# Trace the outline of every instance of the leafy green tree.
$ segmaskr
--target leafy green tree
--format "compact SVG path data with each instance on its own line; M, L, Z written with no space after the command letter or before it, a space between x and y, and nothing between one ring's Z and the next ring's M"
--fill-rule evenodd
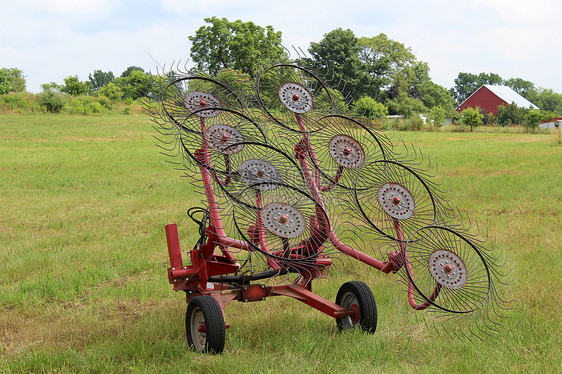
M24 92L26 88L26 83L25 78L22 71L16 68L0 68L0 94L5 94L9 92Z
M64 85L61 89L61 91L69 94L73 96L77 96L82 94L86 94L88 91L88 83L80 81L77 75L69 76L64 79Z
M462 121L462 114L455 110L452 114L451 116L452 122L452 124L460 124Z
M415 60L412 65L411 69L413 73L413 80L412 85L415 86L428 82L432 82L429 74L430 70L429 64L427 62L419 61Z
M501 105L497 108L498 110L496 117L496 120L499 126L506 126L512 122L508 120L508 116L507 112L509 107L505 105Z
M100 94L106 97L112 101L119 101L123 96L123 92L115 83L111 82L101 87L99 91Z
M51 83L47 83L41 84L41 87L43 91L50 91L48 90L55 92L62 92L62 88L64 87L54 82L49 82Z
M354 106L354 110L357 114L366 118L372 119L379 118L385 118L388 114L388 108L381 103L377 102L372 98L368 96L364 96L355 102Z
M427 112L427 108L426 108L421 100L416 98L410 97L406 92L402 92L394 98L389 100L385 103L388 107L389 113L394 114L403 115L409 118L414 118L418 117L418 114Z
M89 80L91 89L95 91L99 90L100 89L104 86L114 81L115 77L113 73L111 71L105 72L104 72L100 70L94 70L94 73L89 75Z
M407 75L413 74L412 68L416 62L415 57L409 48L405 47L404 44L388 38L384 33L370 38L364 37L359 38L359 59L363 64L365 71L370 78L368 82L367 93L376 99L380 99L382 90L389 88L395 80L395 76L401 72Z
M433 106L429 111L427 119L435 126L442 126L446 116L446 110L442 107L439 105L435 106Z
M252 90L252 80L249 74L236 70L228 68L225 68L220 71L216 77L220 82L224 84L232 90L239 93L240 95L244 96L244 92Z
M539 89L528 99L542 110L551 111L562 113L562 94L554 92L552 89Z
M524 126L529 130L533 131L537 128L539 123L543 118L543 116L540 110L536 109L529 109L529 111L525 114L524 119Z
M318 43L312 42L308 51L311 54L313 65L319 68L327 70L334 78L334 82L338 83L340 90L345 97L352 97L355 101L364 94L366 90L366 83L368 83L368 75L365 73L364 64L360 61L358 53L360 48L358 39L350 29L345 30L338 28L324 35L323 39Z
M473 131L473 127L476 127L482 124L483 116L480 112L478 108L468 108L462 111L462 119L463 123L469 126L470 126L470 131L472 132Z
M560 115L559 113L551 111L547 111L541 110L541 121L547 121L549 122L554 120L554 119L559 117Z
M326 97L328 95L330 96L334 109L340 113L345 112L349 109L349 105L342 93L338 90L334 88L328 87L326 91L322 90L318 98L318 102L325 103L329 102ZM318 108L321 109L329 109L327 108Z
M194 35L188 37L192 44L190 56L196 65L194 70L201 71L214 75L218 74L222 68L229 68L237 70L243 70L258 62L258 57L265 54L270 58L278 58L284 55L280 47L281 41L281 32L277 32L269 25L264 28L251 22L243 22L239 20L231 22L224 18L211 17L203 20L208 24L199 28Z
M523 123L526 112L524 109L518 107L516 104L513 103L506 106L502 105L498 107L498 113L496 117L497 122L501 126L518 125Z
M425 81L420 84L416 86L419 96L423 103L427 108L431 109L435 107L439 107L443 109L446 115L451 115L455 108L454 101L449 90L431 81Z
M146 96L151 90L151 85L152 81L151 76L146 74L141 70L133 70L128 76L116 78L114 82L117 87L123 92L123 99L129 99L134 100Z
M130 76L134 71L140 71L144 73L145 72L143 68L135 66L129 66L121 75L120 77L126 78Z

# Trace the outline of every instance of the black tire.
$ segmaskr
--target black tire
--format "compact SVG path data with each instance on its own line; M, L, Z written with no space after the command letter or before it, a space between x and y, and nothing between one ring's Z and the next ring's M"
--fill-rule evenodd
M187 309L185 322L187 339L190 349L201 352L217 354L222 353L225 343L225 323L222 310L217 300L212 297L207 295L194 297L189 303ZM201 325L203 329L198 329Z
M368 285L360 281L351 281L343 284L339 290L336 299L336 304L343 307L347 310L356 310L356 314L336 320L337 325L340 330L344 330L353 328L357 325L364 331L371 334L375 333L377 325L377 311L376 302L372 292Z

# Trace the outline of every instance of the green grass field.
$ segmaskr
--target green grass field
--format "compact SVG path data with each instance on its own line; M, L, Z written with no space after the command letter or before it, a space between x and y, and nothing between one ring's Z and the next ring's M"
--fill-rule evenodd
M233 303L225 310L229 324L225 353L213 356L189 352L184 333L185 296L173 292L167 280L168 257L163 225L178 222L183 247L191 248L196 239L195 227L185 213L190 206L200 205L201 195L159 153L150 121L145 116L105 116L97 117L34 115L30 116L0 115L0 373L41 372L64 372L223 373L246 372L298 373L357 372L497 372L502 373L525 372L553 373L562 371L561 280L562 147L554 134L525 134L421 132L396 133L406 142L421 148L440 168L455 195L455 203L488 230L489 236L506 252L511 284L501 289L503 297L514 301L501 333L471 341L452 340L425 327L422 316L411 309L397 277L385 275L357 262L314 284L316 293L333 300L341 283L356 278L370 284L378 303L379 327L374 336L359 332L339 333L334 320L290 298L274 298L252 304Z

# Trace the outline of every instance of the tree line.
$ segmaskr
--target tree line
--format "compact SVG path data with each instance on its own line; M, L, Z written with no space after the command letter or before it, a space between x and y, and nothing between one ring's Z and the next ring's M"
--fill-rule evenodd
M95 70L89 74L88 80L82 81L75 75L66 76L61 84L54 82L42 84L42 91L33 97L32 103L27 99L14 94L25 92L26 83L22 71L14 68L9 69L5 68L0 68L0 94L3 102L19 109L28 111L41 110L56 113L64 111L74 114L80 114L99 113L113 109L119 103L130 104L134 101L148 96L155 86L167 78L145 72L142 68L135 66L130 66L117 77L110 71Z
M383 33L369 37L357 37L352 30L339 28L325 34L320 41L311 43L308 49L308 57L300 56L299 61L326 73L332 78L330 83L337 95L355 103L353 108L371 117L392 114L415 118L422 114L435 122L441 122L444 117L459 118L454 109L483 84L507 85L550 115L559 116L562 112L562 95L551 90L536 87L533 83L520 78L503 79L496 73L486 73L474 74L460 71L453 87L448 89L432 81L428 63L418 59L409 47L388 37ZM282 32L274 30L272 26L261 27L251 22L229 21L225 18L210 17L193 35L188 37L192 44L190 54L194 66L192 71L212 74L248 74L250 79L264 59L278 61L288 57L281 47ZM130 66L118 78L110 71L95 70L86 81L82 81L75 75L66 77L61 85L53 82L42 85L43 90L38 96L47 104L63 94L73 96L87 95L105 98L110 101L133 100L147 96L161 77L155 76L138 67ZM25 91L25 80L22 72L16 69L1 68L0 73L0 94ZM522 123L529 110L509 106L501 110L502 117L498 119L482 114L482 123L495 121L501 124ZM62 110L56 105L46 105L47 109L53 111Z

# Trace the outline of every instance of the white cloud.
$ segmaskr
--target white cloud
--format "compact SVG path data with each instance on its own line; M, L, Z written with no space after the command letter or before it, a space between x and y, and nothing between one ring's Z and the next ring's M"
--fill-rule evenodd
M535 0L531 1L525 0L474 0L474 4L483 8L489 8L501 20L510 23L522 25L534 25L547 22L551 22L559 19L562 12L562 3L558 0Z
M83 15L94 16L106 13L111 9L112 2L109 0L29 0L28 2L37 9L42 9L65 15ZM25 4L25 0L21 2Z

